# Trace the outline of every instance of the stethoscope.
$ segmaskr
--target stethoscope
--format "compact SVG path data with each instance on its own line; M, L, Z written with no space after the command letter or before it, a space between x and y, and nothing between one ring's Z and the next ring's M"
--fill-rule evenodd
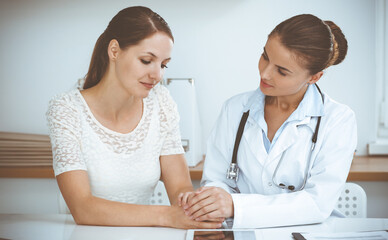
M306 166L303 183L299 189L296 189L294 185L287 185L283 183L278 183L276 180L277 173L280 166L283 160L283 153L278 163L273 174L272 179L273 184L279 188L283 189L287 189L291 191L300 191L304 189L307 181L313 151L315 147L317 140L321 119L321 116L318 116L317 122L314 133L312 139L312 145L310 149L308 160L308 164ZM239 146L243 133L246 122L249 115L249 110L244 112L239 125L235 141L234 149L233 150L232 161L227 172L226 177L228 179L235 180L236 185L238 180L239 174L239 168L237 164L237 154ZM317 84L315 84L321 96L323 104L324 102L324 98L322 93L320 89Z

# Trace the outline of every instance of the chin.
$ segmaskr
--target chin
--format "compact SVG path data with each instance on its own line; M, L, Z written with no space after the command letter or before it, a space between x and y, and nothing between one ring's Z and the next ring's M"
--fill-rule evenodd
M148 97L151 90L152 89L148 90L144 90L140 91L136 94L137 97L142 98L147 98Z
M267 89L260 87L261 92L266 96L269 96L272 97L277 95L275 94Z

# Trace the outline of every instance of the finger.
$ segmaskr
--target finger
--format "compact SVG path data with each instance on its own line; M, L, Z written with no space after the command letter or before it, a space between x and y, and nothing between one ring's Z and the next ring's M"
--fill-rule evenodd
M197 222L193 221L195 222L194 226L197 228L204 229L216 229L221 227L222 225L222 223L212 222Z
M178 206L182 206L182 198L184 194L182 193L181 192L178 196Z
M200 216L196 218L193 219L196 221L210 221L210 219L221 219L225 217L222 216L222 212L218 209L217 210L210 212L207 213Z
M202 200L198 202L194 205L186 209L185 208L185 213L189 216L193 215L194 213L205 207L209 205L214 204L215 200L216 199L211 196L209 196L209 197Z
M195 193L199 193L204 189L209 188L204 186L199 188L195 191Z
M191 208L189 210L190 215L188 215L191 219L195 219L207 213L212 212L218 209L219 208L219 204L213 200L208 198L198 203Z
M188 207L187 204L188 200L191 195L193 195L193 193L189 192L191 193L186 193L183 197L182 205L184 206L184 209Z
M196 213L196 216L193 215L192 218L193 219L196 221L209 221L211 219L215 219L220 218L222 217L218 217L219 213L218 209L212 211L208 211L204 213L200 212Z
M196 192L195 196L194 196L190 199L189 200L187 204L189 208L194 205L198 202L210 196L212 192L210 191L204 191L197 194Z
M198 189L196 189L198 190L194 192L197 194L198 194L202 193L206 191L210 191L209 190L211 191L217 188L215 187L209 187L203 186L205 187L202 187Z
M209 219L205 221L214 222L220 222L221 223L225 221L225 218L211 218L213 219Z
M189 195L188 196L187 201L191 201L189 200L196 196L197 195L193 192Z

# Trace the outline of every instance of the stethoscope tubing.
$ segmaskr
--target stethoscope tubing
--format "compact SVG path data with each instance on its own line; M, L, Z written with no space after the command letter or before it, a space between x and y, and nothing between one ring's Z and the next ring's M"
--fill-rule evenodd
M278 163L276 167L272 176L272 181L274 185L282 189L287 189L293 192L302 190L305 188L312 161L311 160L313 151L314 151L318 136L321 120L321 116L318 116L316 127L311 140L312 144L309 155L308 160L305 171L302 186L296 191L295 186L291 185L286 185L282 183L278 184L276 181L276 177L279 167L283 161L283 157L284 153L282 153L281 158ZM249 114L249 110L246 112L244 112L239 125L234 147L233 152L232 161L228 169L227 173L226 178L234 180L237 188L237 184L239 172L239 168L237 162L237 154L239 146L244 130L245 125ZM323 104L324 102L324 98L322 93L320 89L316 83L315 84L321 96Z

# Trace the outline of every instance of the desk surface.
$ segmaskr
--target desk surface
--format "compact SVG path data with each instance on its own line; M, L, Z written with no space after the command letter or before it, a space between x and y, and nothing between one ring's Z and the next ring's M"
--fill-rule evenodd
M144 239L142 240L153 239L185 240L186 230L168 228L148 227L113 227L91 226L81 226L75 224L71 215L62 214L48 215L34 215L0 214L0 239L15 239L22 240L27 239L31 240L35 239L66 240L89 239L97 240L102 239ZM291 232L338 232L361 231L371 231L388 229L388 219L354 218L330 218L323 223L319 224L297 226L260 229L254 229L257 239L267 240L268 239L292 239Z

